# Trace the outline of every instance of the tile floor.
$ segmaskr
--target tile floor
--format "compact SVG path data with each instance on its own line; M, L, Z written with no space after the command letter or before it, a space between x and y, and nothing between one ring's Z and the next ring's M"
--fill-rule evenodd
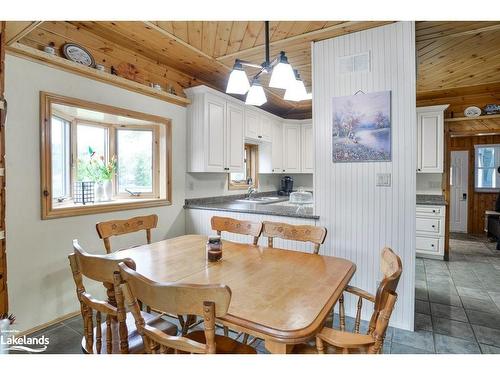
M474 353L500 354L500 251L495 250L495 243L489 243L480 237L470 237L455 235L450 242L451 254L449 262L417 258L416 269L415 332L392 328L388 330L383 352L387 354ZM52 340L46 353L81 353L80 345L83 332L82 319L77 316L35 333L31 336L40 336L44 334ZM259 353L266 353L263 342L258 340L254 345ZM352 328L353 320L347 317L347 329ZM366 321L361 325L366 327Z

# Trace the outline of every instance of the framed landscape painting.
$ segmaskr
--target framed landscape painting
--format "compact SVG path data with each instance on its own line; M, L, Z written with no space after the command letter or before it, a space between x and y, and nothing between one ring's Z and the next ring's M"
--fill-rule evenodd
M355 162L378 161L391 161L391 91L386 91L367 93L360 93L356 95L333 98L332 137L333 142L332 157L333 162Z

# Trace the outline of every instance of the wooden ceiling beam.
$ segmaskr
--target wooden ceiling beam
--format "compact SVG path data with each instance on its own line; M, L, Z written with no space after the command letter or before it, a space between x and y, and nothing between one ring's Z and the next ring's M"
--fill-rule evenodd
M8 21L6 29L6 41L7 47L17 42L34 30L44 22L42 21Z
M454 38L486 32L494 31L500 29L500 21L496 24L483 27L478 27L473 29L457 32L452 33L446 32L439 32L431 34L418 36L415 42L420 43L425 41L441 39ZM478 22L478 25L482 23Z

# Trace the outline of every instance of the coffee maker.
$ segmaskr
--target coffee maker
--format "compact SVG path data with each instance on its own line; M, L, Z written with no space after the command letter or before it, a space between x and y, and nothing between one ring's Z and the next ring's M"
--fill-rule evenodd
M293 190L293 178L289 176L284 176L281 180L280 186L280 190L278 191L278 195L283 196L289 196L290 194Z

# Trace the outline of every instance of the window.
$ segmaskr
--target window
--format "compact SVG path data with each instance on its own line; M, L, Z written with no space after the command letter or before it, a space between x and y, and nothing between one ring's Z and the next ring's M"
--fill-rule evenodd
M497 169L500 165L500 145L475 145L475 191L498 191L500 188L500 175Z
M171 182L169 178L171 166L171 127L170 120L154 116L58 96L42 92L42 219L170 204L171 196Z
M247 189L252 185L256 187L258 186L258 146L251 144L245 144L244 155L244 165L243 172L239 173L228 173L228 186L230 190Z

